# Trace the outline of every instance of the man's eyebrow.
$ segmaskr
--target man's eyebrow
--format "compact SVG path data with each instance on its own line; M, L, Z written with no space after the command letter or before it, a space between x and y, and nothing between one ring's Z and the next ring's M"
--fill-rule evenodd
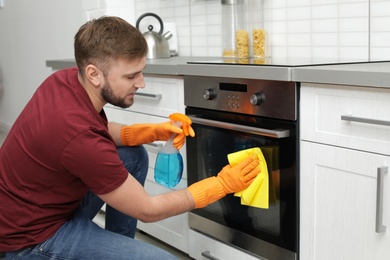
M147 64L145 64L145 66L139 71L133 73L134 75L139 73L143 73L141 72L146 68Z
M125 76L129 76L132 75L133 76L137 74L142 73L142 71L146 68L147 64L145 64L144 68L143 68L139 71L128 73L125 74Z

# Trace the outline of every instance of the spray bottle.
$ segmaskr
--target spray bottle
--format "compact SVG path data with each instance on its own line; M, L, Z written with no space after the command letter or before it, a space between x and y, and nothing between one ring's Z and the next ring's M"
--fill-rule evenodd
M154 178L156 182L164 186L171 188L175 187L180 181L182 177L183 169L183 160L181 155L178 149L173 145L173 141L176 135L177 134L172 134L165 144L160 150L157 156L154 173ZM187 126L191 124L191 120L186 116L182 114L178 113L173 113L169 117L173 125L178 127ZM183 127L183 131L184 130L188 131L188 127Z

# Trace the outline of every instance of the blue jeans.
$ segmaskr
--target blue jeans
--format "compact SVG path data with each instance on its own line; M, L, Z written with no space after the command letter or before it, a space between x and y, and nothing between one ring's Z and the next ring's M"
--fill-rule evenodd
M104 203L100 198L93 193L89 192L85 197L80 206L74 213L71 219L64 224L50 239L31 248L26 248L11 252L6 253L6 259L60 259L64 260L71 259L136 259L176 259L174 256L159 248L138 240L134 239L137 220L119 212L107 205L106 208L106 229L103 229L94 223L92 220ZM143 146L137 146L135 147L118 147L118 153L127 170L143 185L146 178L148 167L148 156Z

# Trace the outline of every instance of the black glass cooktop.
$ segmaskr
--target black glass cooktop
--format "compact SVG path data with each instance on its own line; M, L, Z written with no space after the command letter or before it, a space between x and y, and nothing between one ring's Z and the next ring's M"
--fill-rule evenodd
M256 58L240 59L236 59L222 58L224 59L211 60L213 59L208 60L192 61L187 62L187 64L209 64L216 65L240 65L263 66L293 67L316 66L330 65L353 64L365 63L384 62L389 62L389 60L368 61L366 60L352 60L340 61L328 59L305 59L291 58L287 59L281 58L276 59L274 58Z

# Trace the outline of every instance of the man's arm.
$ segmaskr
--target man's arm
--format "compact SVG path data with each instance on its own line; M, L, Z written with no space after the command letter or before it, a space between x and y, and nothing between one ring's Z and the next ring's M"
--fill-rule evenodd
M260 172L259 159L253 155L234 166L227 165L215 176L210 177L193 184L186 189L174 191L154 196L149 196L139 182L129 173L124 183L112 192L98 196L104 201L111 206L124 213L145 222L153 222L183 213L191 210L195 208L201 208L222 198L227 194L243 190L249 186Z
M122 124L111 122L109 122L108 125L108 130L111 135L117 146L121 146L123 145L121 139L120 135L121 129L124 125Z
M190 192L186 189L174 191L154 196L148 195L144 189L134 177L130 174L129 175L125 182L115 190L109 193L103 195L99 195L100 198L108 204L123 213L145 222L152 222L160 220L186 212L195 208L195 202Z

